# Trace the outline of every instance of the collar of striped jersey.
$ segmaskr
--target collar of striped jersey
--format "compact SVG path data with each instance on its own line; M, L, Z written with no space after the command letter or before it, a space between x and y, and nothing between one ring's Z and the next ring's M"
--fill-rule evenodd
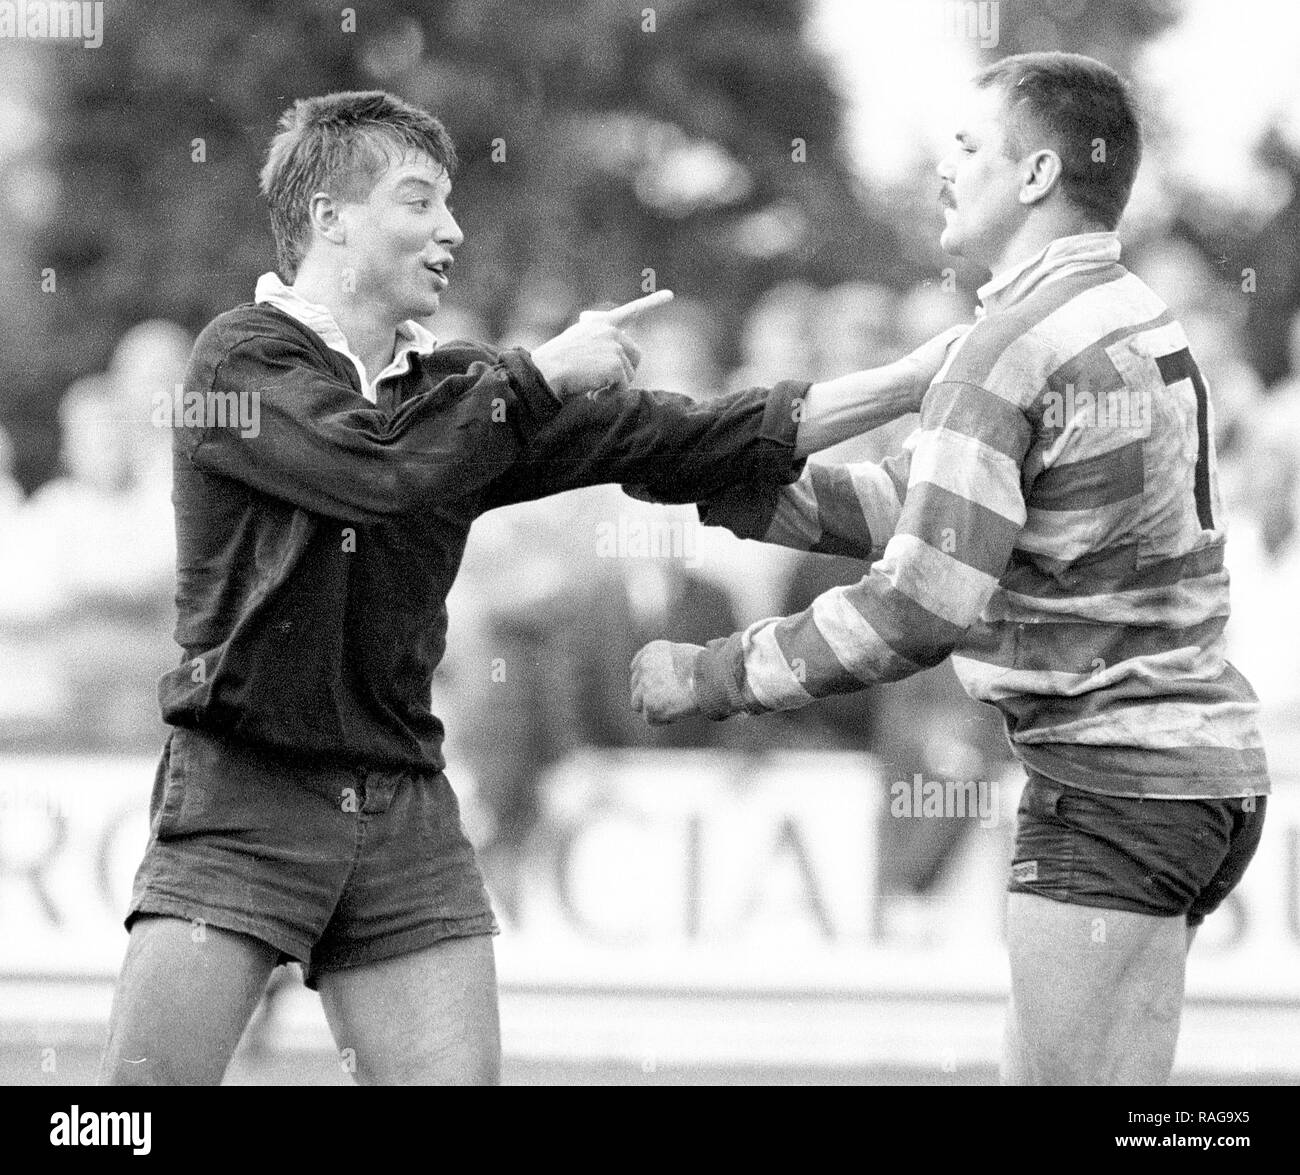
M333 350L347 357L356 367L364 397L372 403L377 403L376 385L384 379L409 372L411 353L423 356L430 354L437 346L437 338L416 320L406 320L397 327L397 342L393 358L372 382L368 380L362 360L350 349L346 338L328 308L309 301L292 287L285 284L275 272L267 272L258 277L255 289L254 301L259 304L268 304L282 311L312 330Z
M981 314L1003 308L1018 301L1045 280L1051 280L1087 267L1118 262L1122 248L1116 232L1094 232L1063 237L1052 241L1045 248L1022 263L1002 270L977 290Z

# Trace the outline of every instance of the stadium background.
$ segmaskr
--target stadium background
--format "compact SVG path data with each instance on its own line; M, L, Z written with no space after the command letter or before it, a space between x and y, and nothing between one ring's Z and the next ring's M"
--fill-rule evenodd
M957 85L983 61L1033 47L1092 52L1133 77L1147 119L1148 159L1123 227L1127 261L1180 315L1213 391L1234 596L1230 654L1260 692L1277 792L1261 854L1242 888L1197 940L1175 1080L1290 1083L1300 1076L1300 627L1294 604L1300 561L1300 12L1262 0L985 0L537 2L185 3L106 0L102 45L0 39L0 630L0 1083L39 1084L89 1079L125 937L119 925L160 740L155 681L173 661L169 436L149 423L151 401L176 383L194 333L214 314L246 298L273 256L254 176L277 114L295 97L339 88L390 88L440 114L462 151L454 204L468 238L435 333L527 345L549 337L584 307L670 286L679 298L639 331L647 355L638 383L698 393L876 365L970 314L980 276L940 255L933 168ZM1000 908L1018 781L993 714L964 699L949 670L784 717L647 732L626 710L626 661L650 637L703 640L859 577L854 564L763 549L700 528L689 511L647 507L609 488L490 515L477 524L451 608L451 653L434 686L456 785L497 904L507 1081L991 1081L1006 982ZM230 1074L231 1081L346 1082L314 999L283 969ZM971 782L993 807L972 816L906 816L890 806L901 784ZM829 456L878 457L908 431L905 423Z

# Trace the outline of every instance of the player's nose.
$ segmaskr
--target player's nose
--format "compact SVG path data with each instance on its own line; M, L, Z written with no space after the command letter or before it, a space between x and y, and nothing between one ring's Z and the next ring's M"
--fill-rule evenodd
M453 215L447 212L434 237L440 245L450 249L458 248L464 242L464 233Z

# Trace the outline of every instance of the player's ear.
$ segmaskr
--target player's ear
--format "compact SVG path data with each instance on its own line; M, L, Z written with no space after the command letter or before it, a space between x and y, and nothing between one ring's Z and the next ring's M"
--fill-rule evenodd
M1019 201L1025 205L1032 205L1044 199L1061 181L1063 167L1057 152L1048 148L1041 148L1030 155L1025 159Z
M339 215L339 207L335 199L325 192L316 192L311 198L309 205L309 217L314 230L335 244L344 244L346 237L346 230Z

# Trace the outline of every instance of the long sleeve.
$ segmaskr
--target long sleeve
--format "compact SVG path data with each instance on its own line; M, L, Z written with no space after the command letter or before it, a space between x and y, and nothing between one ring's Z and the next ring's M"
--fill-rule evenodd
M950 382L934 385L927 396L911 462L907 490L896 529L881 557L858 584L825 592L806 611L784 619L767 619L710 646L698 659L694 678L703 711L711 717L797 708L820 696L857 690L874 683L900 679L942 661L980 617L1008 563L1026 517L1020 470L1032 439L1032 424L1020 407L974 384Z
M701 401L679 394L635 389L573 399L533 436L516 461L492 483L484 499L483 510L597 484L616 483L647 488L654 499L665 502L694 502L720 493L723 488L744 481L787 483L798 477L803 461L794 457L799 405L809 384L786 382L769 389L758 388Z
M878 560L895 531L906 495L914 436L905 444L904 451L879 463L866 462L840 465L809 463L798 481L790 485L748 484L730 487L721 494L698 505L702 523L726 528L737 536L817 554L844 555L867 560Z
M177 429L178 441L198 470L219 474L311 512L348 521L366 522L420 511L438 502L466 498L509 467L532 437L561 409L558 401L524 353L459 348L453 356L435 354L428 389L410 397L391 415L361 398L347 379L331 370L308 341L267 334L244 338L227 350L199 349L186 382L186 398L212 405L227 404L226 423ZM249 427L233 427L234 411L241 403L250 406L240 421Z

